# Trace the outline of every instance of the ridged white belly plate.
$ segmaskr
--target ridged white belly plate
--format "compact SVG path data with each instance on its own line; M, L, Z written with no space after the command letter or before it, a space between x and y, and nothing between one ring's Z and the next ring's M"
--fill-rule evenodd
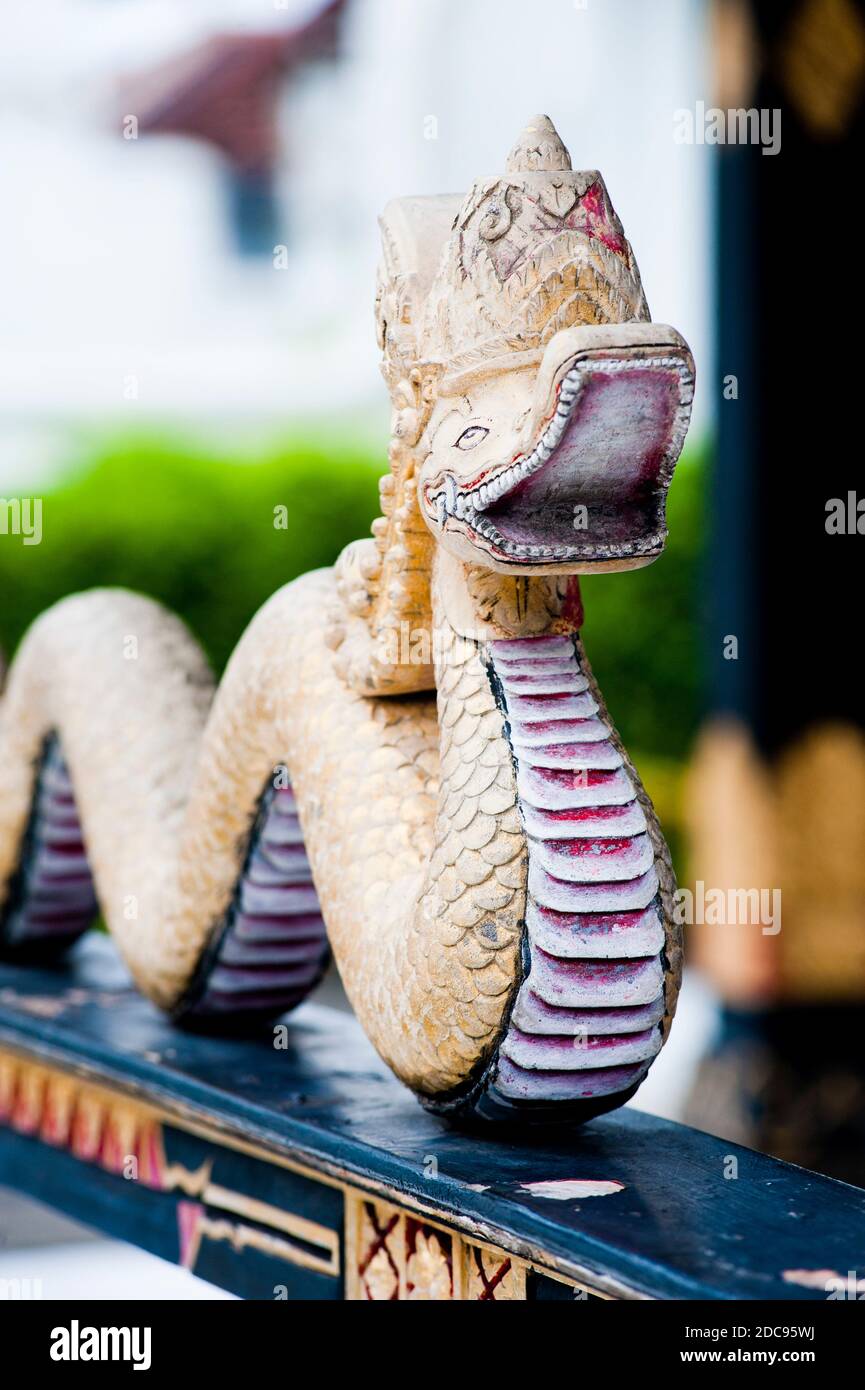
M526 919L529 964L501 1047L491 1091L509 1101L579 1100L613 1095L639 1082L662 1044L664 927L659 908L659 883L645 817L614 732L599 710L574 642L565 636L492 642L489 650L514 756L520 809L527 836L529 861Z

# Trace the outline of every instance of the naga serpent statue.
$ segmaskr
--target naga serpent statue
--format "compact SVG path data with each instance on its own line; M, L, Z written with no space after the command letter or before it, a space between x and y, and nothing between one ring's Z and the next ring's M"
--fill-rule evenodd
M376 320L394 418L390 457L372 537L349 546L333 570L305 574L266 602L241 639L217 689L199 647L178 619L149 599L111 588L71 596L41 615L20 644L0 710L0 952L13 959L43 959L70 946L100 911L140 990L178 1021L197 1028L259 1025L301 1002L321 977L331 949L356 1014L382 1058L431 1110L462 1120L582 1120L624 1103L634 1092L667 1037L682 966L669 855L649 800L620 742L581 648L579 574L633 569L653 561L665 546L665 495L689 422L694 363L676 331L651 322L634 257L597 171L576 172L550 120L536 117L515 144L502 176L479 179L466 196L399 198L384 210Z

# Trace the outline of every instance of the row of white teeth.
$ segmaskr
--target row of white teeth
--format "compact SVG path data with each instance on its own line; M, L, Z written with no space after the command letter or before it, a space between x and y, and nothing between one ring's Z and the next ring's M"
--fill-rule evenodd
M575 364L562 380L556 411L531 453L513 464L493 480L467 492L458 491L454 478L449 475L445 481L445 492L440 494L437 500L439 525L443 525L447 513L475 524L476 512L486 509L536 472L547 462L560 441L576 400L582 388L585 364Z
M504 553L518 556L543 560L568 559L574 555L576 547L537 545L531 545L506 539L488 519L478 514L474 514L471 523L477 532Z
M586 374L596 371L600 364L606 373L634 369L635 365L655 368L659 366L676 368L682 378L682 404L690 401L693 389L683 362L679 357L667 356L644 360L636 365L632 359L610 359L599 364L597 360L576 363L563 378L559 393L556 411L531 453L513 464L493 480L467 492L460 491L453 476L447 476L444 490L435 499L439 522L442 526L447 515L469 520L472 514L486 509L536 472L548 461L561 439L577 398L582 390Z
M636 541L609 542L603 545L603 554L598 546L591 544L582 547L578 544L567 546L530 545L503 537L488 519L478 514L473 514L471 524L476 531L503 553L517 557L544 560L572 560L584 555L588 558L607 558L612 559L627 558L637 553L641 555L662 547L666 533L660 531Z
M491 482L465 492L458 489L454 476L446 475L443 491L432 499L436 507L438 524L443 528L449 515L465 521L486 538L508 550L540 557L568 556L572 553L569 547L528 546L506 541L495 528L479 514L543 467L559 444L577 399L583 388L586 375L597 370L600 364L606 373L634 369L635 365L648 368L667 367L676 369L680 378L680 412L682 416L682 433L686 429L694 383L681 357L665 356L645 359L638 363L626 358L576 363L562 379L555 413L531 453L513 464ZM611 552L624 555L632 553L635 547L628 541L609 546Z

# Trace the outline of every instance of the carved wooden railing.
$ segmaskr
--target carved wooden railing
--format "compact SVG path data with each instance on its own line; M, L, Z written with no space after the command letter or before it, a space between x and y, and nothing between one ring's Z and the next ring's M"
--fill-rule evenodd
M826 1298L826 1272L858 1268L865 1248L865 1193L673 1123L625 1109L581 1129L517 1139L461 1133L426 1115L378 1060L352 1018L309 1004L257 1041L207 1038L175 1029L127 984L108 942L95 938L61 971L0 967L0 1180L88 1224L190 1268L205 1279L248 1298L501 1300Z

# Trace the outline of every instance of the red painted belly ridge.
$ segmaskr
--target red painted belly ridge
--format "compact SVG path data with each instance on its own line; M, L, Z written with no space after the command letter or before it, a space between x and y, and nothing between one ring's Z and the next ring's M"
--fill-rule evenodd
M326 933L299 822L295 799L290 788L279 788L270 795L222 937L202 983L200 995L190 1012L196 1017L238 1013L272 1015L291 1008L302 1000L319 979L328 955Z
M501 688L516 769L518 797L527 837L529 864L526 921L530 962L500 1051L492 1089L507 1100L544 1101L603 1097L631 1087L643 1076L662 1043L664 926L659 909L659 884L646 819L614 732L601 714L571 638L554 637L490 643L492 665Z

